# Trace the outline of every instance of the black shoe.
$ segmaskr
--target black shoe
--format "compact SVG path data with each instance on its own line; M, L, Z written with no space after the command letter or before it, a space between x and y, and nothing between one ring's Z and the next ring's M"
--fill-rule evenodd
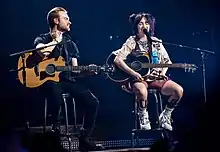
M53 132L61 134L60 133L60 126L57 122L56 124L53 124L50 131Z
M96 144L96 150L105 150L105 147L101 144Z
M91 141L87 138L80 137L79 140L79 151L84 152L86 152L96 150L104 150L105 149L104 146L100 145L101 144L98 145Z

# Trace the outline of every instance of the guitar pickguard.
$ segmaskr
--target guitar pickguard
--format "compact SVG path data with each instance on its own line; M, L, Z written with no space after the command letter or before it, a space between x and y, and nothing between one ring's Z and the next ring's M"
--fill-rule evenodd
M41 70L39 79L42 80L43 80L50 77L51 78L52 78L56 75L54 74L50 75L45 72L46 71L42 71Z
M59 82L59 72L56 71L54 74L47 74L46 72L46 68L48 64L53 64L57 66L64 66L65 64L64 60L62 57L54 58L34 58L34 56L29 53L26 53L25 56L24 60L25 66L25 78L23 78L23 75L22 70L19 70L18 73L18 78L21 83L24 84L24 79L26 82L26 87L31 88L33 88L38 87L44 83L49 80L57 82ZM21 56L18 61L18 69L21 69L23 66L23 61ZM36 52L35 54L37 54Z
M138 62L141 63L150 63L149 56L146 52L145 54L142 53L138 54L136 54L137 56L132 55L134 54L129 55L125 61L126 64L134 70L137 69L135 70L143 76L143 77L148 74L149 74L150 70L149 68L145 68L137 67L135 66L138 66ZM109 54L111 55L107 58L106 63L108 65L114 65L115 67L115 71L113 73L107 74L108 78L112 80L112 81L119 82L124 82L132 78L131 77L131 76L125 72L123 71L114 64L114 60L116 55L114 54Z

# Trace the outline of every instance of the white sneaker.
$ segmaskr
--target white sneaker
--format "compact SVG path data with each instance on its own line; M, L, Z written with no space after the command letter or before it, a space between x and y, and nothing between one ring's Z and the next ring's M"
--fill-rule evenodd
M151 129L151 125L150 124L148 112L146 110L142 111L144 112L138 113L140 125L140 129L146 130L150 130Z
M159 121L162 128L172 131L173 129L171 125L171 115L164 114L164 110L160 115L159 117Z

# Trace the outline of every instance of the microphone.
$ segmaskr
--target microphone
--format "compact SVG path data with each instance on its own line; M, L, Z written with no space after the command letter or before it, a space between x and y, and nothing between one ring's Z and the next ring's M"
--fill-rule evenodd
M144 34L148 37L147 38L150 43L154 41L152 40L148 31L145 27L143 30Z

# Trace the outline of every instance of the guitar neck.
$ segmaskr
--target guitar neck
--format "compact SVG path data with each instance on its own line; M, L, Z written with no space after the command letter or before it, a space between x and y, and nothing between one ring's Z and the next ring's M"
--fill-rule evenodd
M184 64L177 63L175 64L156 64L142 63L142 68L183 68L184 66Z
M56 66L56 70L59 71L97 71L101 68L98 66Z

